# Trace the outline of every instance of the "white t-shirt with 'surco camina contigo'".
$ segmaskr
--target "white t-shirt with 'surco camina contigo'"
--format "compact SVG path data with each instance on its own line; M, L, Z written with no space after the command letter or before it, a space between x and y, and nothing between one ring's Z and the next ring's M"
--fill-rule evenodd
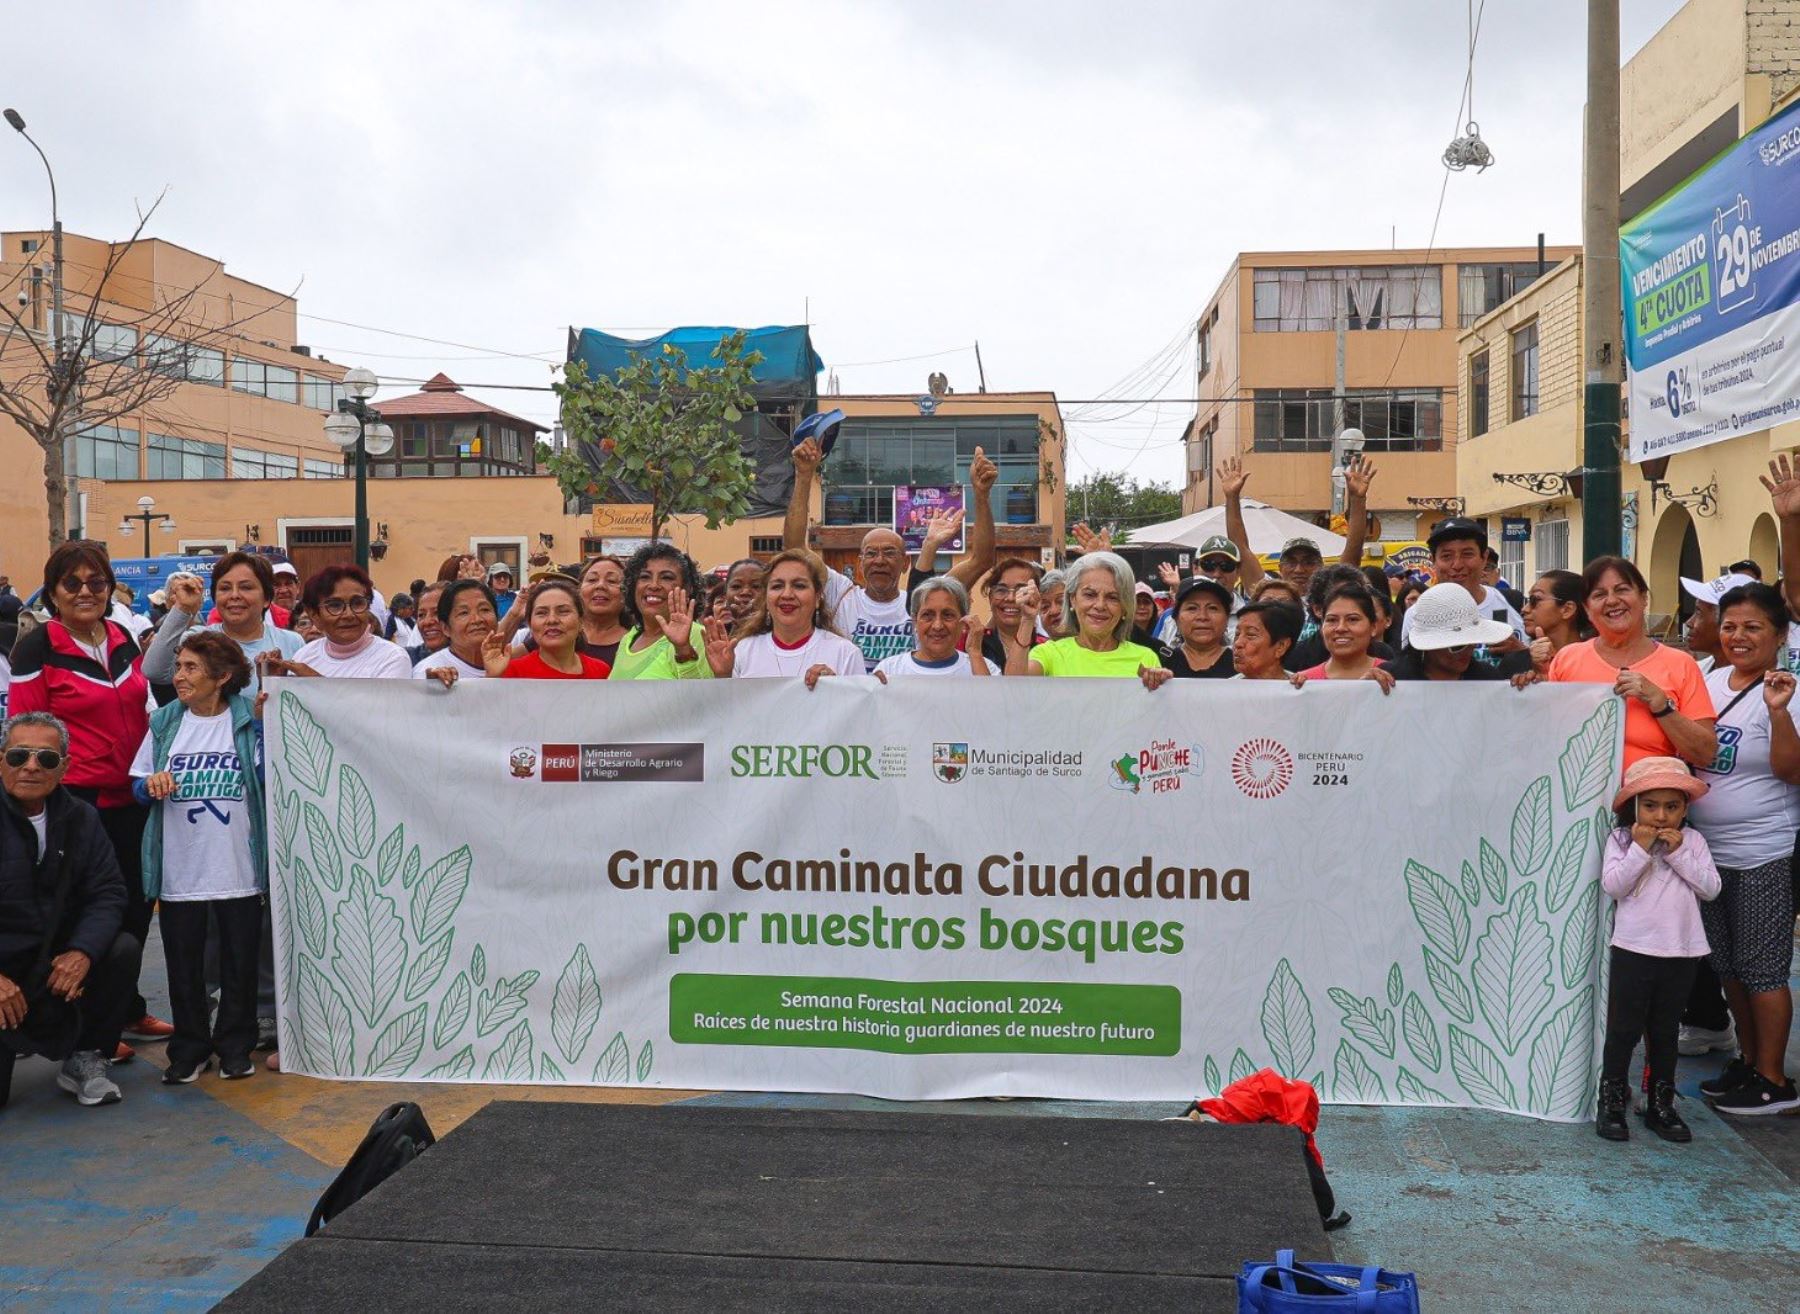
M170 902L253 897L260 893L250 849L250 822L245 803L245 765L241 763L233 735L231 711L227 709L207 718L187 712L176 729L165 768L175 778L176 792L155 806L162 808L162 882L160 898ZM153 739L147 733L130 770L134 779L148 778L154 772Z
M840 573L833 571L827 573L826 603L831 624L857 646L864 658L864 673L871 673L880 662L892 655L909 651L915 646L913 629L904 592L885 602L874 600L862 587L854 585Z
M1689 820L1706 836L1717 865L1743 870L1792 854L1800 824L1800 787L1778 780L1771 769L1772 727L1762 685L1743 691L1730 689L1731 666L1709 672L1705 680L1714 705L1720 714L1714 726L1720 751L1712 764L1697 771L1698 778L1709 787L1708 793L1690 804ZM1800 727L1792 704L1785 714Z

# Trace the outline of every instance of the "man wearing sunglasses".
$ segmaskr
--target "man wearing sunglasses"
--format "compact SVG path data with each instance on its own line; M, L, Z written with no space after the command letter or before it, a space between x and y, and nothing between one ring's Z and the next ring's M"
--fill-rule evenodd
M122 1092L108 1077L106 1060L118 1046L127 996L137 978L141 944L122 928L127 900L119 865L95 810L61 786L68 764L68 731L49 713L33 712L11 718L0 737L0 1020L0 1106L7 1101L16 1057L35 1054L62 1060L58 1084L85 1106L118 1103Z

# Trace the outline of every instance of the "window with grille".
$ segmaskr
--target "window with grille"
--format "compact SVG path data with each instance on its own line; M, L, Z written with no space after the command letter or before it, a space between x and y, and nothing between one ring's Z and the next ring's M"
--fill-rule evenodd
M1469 370L1469 380L1471 397L1470 436L1476 437L1486 433L1489 427L1490 360L1488 352L1484 350L1470 357Z
M1570 522L1566 519L1540 521L1534 532L1537 571L1540 575L1550 570L1568 570L1569 564Z
M1512 332L1511 339L1512 385L1511 398L1511 419L1516 421L1538 413L1539 405L1539 338L1537 321L1534 321Z

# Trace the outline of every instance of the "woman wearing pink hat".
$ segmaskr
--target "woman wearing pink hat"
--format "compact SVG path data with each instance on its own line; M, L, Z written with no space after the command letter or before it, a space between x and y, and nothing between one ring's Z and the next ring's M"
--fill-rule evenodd
M1601 884L1617 906L1611 943L1609 996L1595 1131L1606 1140L1628 1140L1625 1112L1630 1098L1627 1069L1639 1036L1644 1038L1650 1079L1649 1098L1642 1115L1646 1127L1667 1141L1691 1141L1691 1131L1674 1108L1674 1079L1680 1022L1699 960L1709 952L1698 902L1716 898L1721 880L1703 835L1684 826L1690 802L1708 792L1681 760L1668 756L1646 756L1630 765L1613 803L1618 825L1606 843Z

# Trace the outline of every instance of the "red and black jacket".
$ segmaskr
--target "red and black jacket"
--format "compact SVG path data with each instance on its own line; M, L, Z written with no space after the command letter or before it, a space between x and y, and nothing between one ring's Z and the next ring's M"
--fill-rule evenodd
M97 790L99 807L133 806L129 768L148 730L149 687L140 670L142 653L123 627L107 621L107 664L103 667L77 643L62 622L53 619L22 637L14 647L8 711L12 717L29 712L48 712L64 722L70 737L70 764L63 783L73 788Z

